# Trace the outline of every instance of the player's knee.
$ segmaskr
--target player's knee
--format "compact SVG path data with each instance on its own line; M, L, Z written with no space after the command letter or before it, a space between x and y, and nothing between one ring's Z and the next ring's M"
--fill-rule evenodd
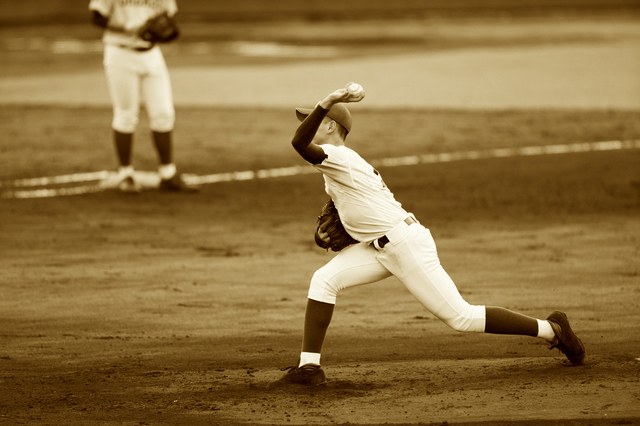
M456 331L461 332L466 332L471 331L470 329L472 321L468 318L461 316L455 316L457 317L448 318L443 321L451 328Z
M311 282L308 297L311 299L326 303L335 304L336 302L338 292L342 289L340 285L321 269L314 273Z
M172 131L174 126L175 120L175 113L171 110L166 110L168 111L157 112L149 116L150 124L150 130L157 132L167 132Z
M464 332L483 332L485 325L485 317L483 307L468 304L464 308L448 316L439 318L455 331Z
M134 133L136 129L138 122L138 116L137 112L129 110L119 110L115 109L114 114L112 125L113 129L119 132L124 133Z

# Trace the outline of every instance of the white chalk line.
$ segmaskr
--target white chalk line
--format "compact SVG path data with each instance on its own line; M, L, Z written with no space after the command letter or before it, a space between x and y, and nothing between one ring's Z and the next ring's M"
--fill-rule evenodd
M640 140L616 140L608 141L511 148L504 148L396 157L372 160L371 164L375 167L389 167L450 162L455 161L558 154L631 149L640 149ZM2 193L2 198L16 198L20 199L41 198L87 194L117 188L118 176L116 171L100 171L56 176L22 179L0 182L0 188L7 188ZM315 169L308 165L266 169L254 171L250 170L203 175L183 174L185 181L193 185L283 177L314 173ZM154 189L158 187L160 179L156 172L136 171L136 178L144 189ZM32 189L16 189L81 183L94 182L87 185Z

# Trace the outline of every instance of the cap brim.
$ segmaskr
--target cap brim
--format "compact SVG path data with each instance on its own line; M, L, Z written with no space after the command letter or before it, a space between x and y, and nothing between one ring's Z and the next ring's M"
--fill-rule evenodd
M313 109L305 108L296 108L296 115L299 121L304 121L307 116L313 111Z

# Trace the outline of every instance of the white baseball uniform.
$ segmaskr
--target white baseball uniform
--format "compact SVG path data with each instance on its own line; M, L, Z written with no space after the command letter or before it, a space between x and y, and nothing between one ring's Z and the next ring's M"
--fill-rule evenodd
M158 132L168 132L173 130L175 118L171 85L168 70L162 53L159 47L137 36L134 31L142 25L149 18L165 11L172 17L177 11L176 0L90 0L89 9L98 12L109 20L103 36L104 50L104 66L114 110L112 129L122 133L133 133L137 127L140 103L144 103L150 120L150 130Z
M320 145L327 157L322 163L312 165L324 175L326 192L333 199L345 228L349 234L360 242L344 249L313 275L308 298L321 302L335 304L337 293L346 288L376 282L392 275L398 278L415 298L433 314L455 330L474 332L485 332L485 307L471 305L462 298L452 280L440 265L435 244L429 230L423 226L409 213L405 211L386 186L379 173L348 146ZM382 247L378 244L378 239L385 235L389 242Z

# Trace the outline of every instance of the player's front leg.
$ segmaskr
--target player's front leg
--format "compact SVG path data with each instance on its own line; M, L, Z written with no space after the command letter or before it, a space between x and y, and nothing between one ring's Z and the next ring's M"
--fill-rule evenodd
M267 384L267 389L293 384L309 386L317 386L326 383L326 377L320 362L322 348L328 327L331 321L338 292L346 288L376 282L389 277L391 273L376 260L377 251L369 244L359 243L348 247L335 256L330 262L316 272L313 277L310 286L305 318L302 351L296 365L282 369L287 371L282 377Z
M283 371L287 371L282 377L267 384L267 390L286 385L293 384L308 386L320 386L326 384L326 376L320 365L321 352L327 330L331 321L335 305L331 303L327 303L311 299L308 299L305 315L303 342L302 350L297 365L284 368Z

